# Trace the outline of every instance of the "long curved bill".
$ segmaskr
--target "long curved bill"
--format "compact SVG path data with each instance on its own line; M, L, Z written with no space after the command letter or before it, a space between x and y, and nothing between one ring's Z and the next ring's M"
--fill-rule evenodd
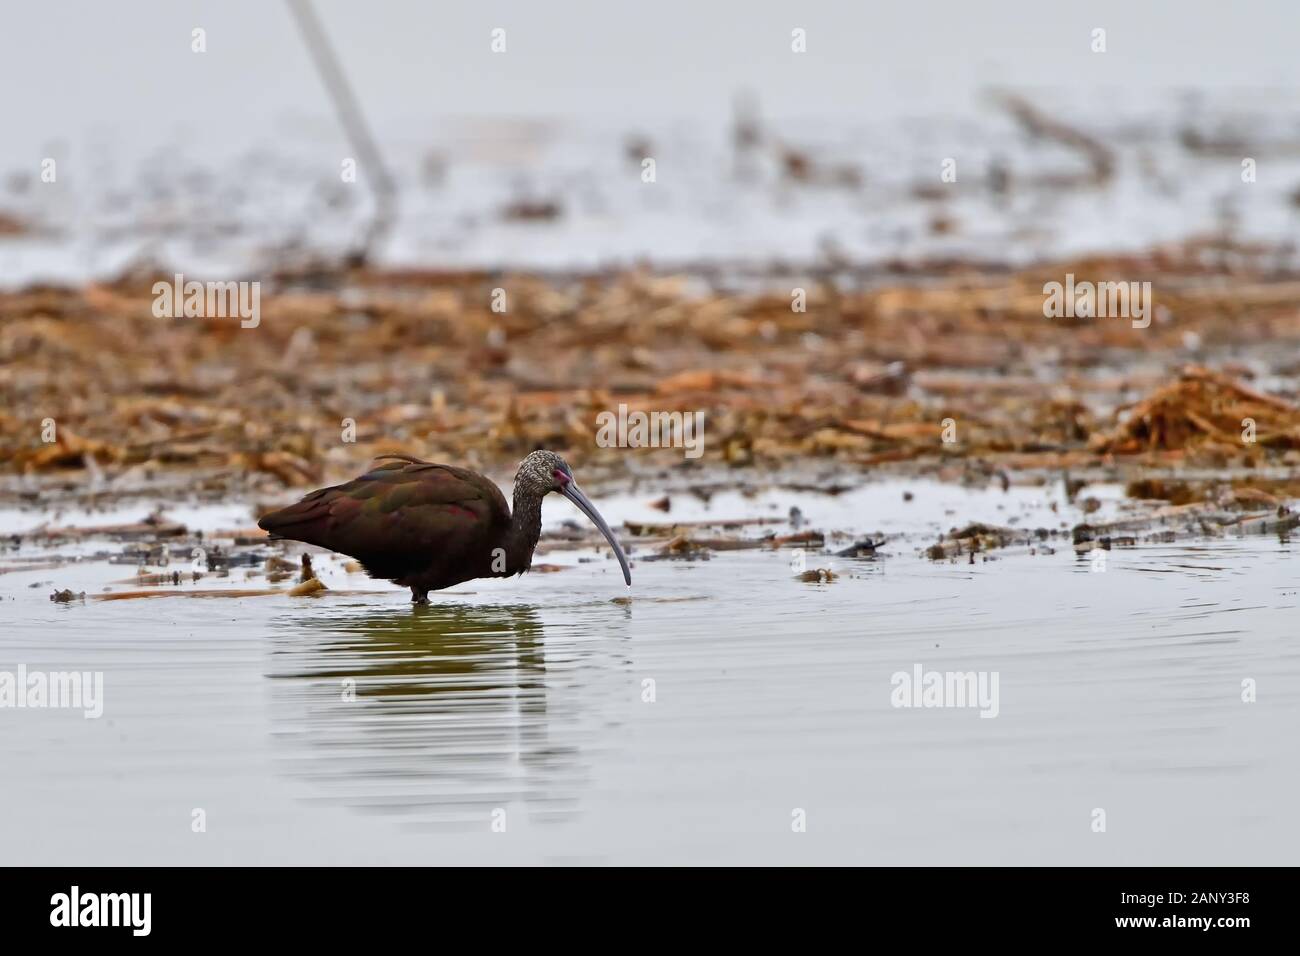
M592 503L571 479L560 488L559 492L576 505L592 522L600 531L610 545L621 567L626 584L631 587L630 568L625 554L608 525Z

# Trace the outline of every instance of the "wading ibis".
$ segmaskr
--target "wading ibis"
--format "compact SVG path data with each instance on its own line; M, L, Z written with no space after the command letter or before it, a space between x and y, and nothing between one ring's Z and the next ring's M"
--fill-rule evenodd
M606 538L620 564L626 584L632 585L627 558L607 523L577 485L569 465L554 451L533 451L521 462L514 480L513 513L500 489L489 479L472 471L401 455L381 455L375 468L348 483L313 491L296 504L263 516L257 523L275 539L289 539L316 545L356 558L373 578L387 579L411 589L414 603L427 603L427 594L474 578L511 576L528 571L540 533L542 498L557 491L581 509Z

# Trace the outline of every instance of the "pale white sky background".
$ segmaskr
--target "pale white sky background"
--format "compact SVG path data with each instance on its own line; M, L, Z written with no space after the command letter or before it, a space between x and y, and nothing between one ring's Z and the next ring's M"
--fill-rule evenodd
M1292 0L1068 0L901 0L897 2L730 0L411 2L404 0L316 0L316 7L382 137L419 140L421 128L449 115L625 119L628 127L674 118L705 120L725 117L736 89L756 90L767 117L795 115L861 120L915 113L960 114L972 110L979 89L990 84L1043 89L1065 97L1143 98L1167 90L1300 90L1300 4ZM22 164L55 141L74 148L105 129L156 144L183 136L189 143L261 144L296 123L332 122L329 105L284 3L279 0L6 0L0 37L0 165ZM808 53L790 53L790 30L797 25L808 30ZM199 25L208 31L208 53L191 53L189 31ZM489 52L489 30L507 29L508 54ZM1108 30L1108 53L1090 53L1090 30Z

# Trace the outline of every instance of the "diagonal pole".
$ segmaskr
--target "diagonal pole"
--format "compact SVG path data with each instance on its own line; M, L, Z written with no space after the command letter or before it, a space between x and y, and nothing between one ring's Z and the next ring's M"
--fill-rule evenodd
M396 197L396 188L352 89L311 5L310 0L286 0L304 37L306 44L330 96L339 120L365 168L365 175L373 190L376 203L375 212L360 249L356 250L351 257L358 265L364 264L376 244L391 229Z

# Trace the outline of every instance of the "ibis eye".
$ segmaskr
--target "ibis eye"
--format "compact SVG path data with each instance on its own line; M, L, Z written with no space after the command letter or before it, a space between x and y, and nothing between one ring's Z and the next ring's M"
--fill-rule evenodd
M571 476L567 474L559 468L553 469L553 477L559 486L564 486L572 480Z

